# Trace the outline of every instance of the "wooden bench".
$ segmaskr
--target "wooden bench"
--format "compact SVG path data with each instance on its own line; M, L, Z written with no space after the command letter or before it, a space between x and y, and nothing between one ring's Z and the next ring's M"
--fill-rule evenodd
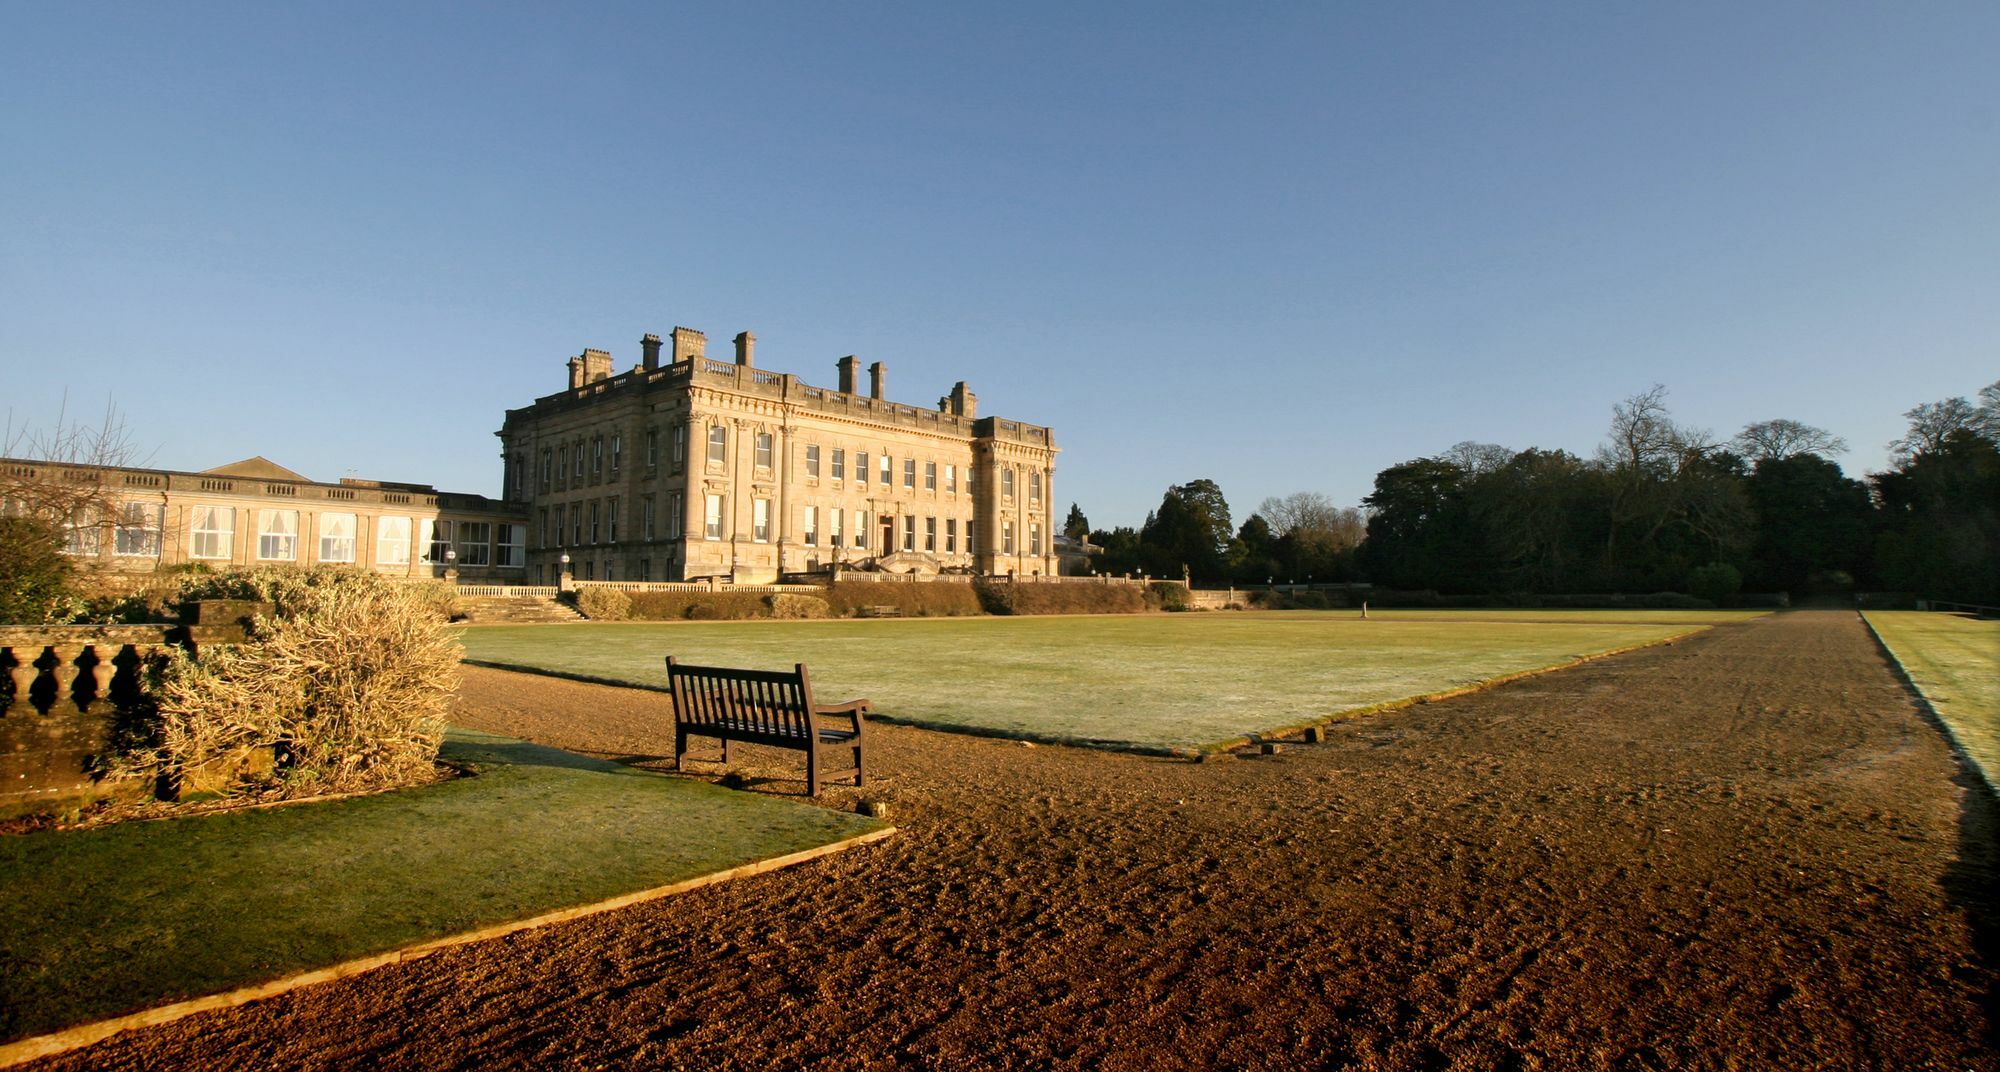
M725 763L729 762L729 743L737 741L805 751L809 795L817 796L820 786L818 749L826 744L853 748L855 786L864 785L862 716L872 708L867 698L829 706L814 703L805 664L798 664L789 672L687 665L666 656L675 721L677 770L682 769L690 735L720 739Z
M866 605L860 608L859 617L876 618L899 617L903 616L903 612L899 605Z

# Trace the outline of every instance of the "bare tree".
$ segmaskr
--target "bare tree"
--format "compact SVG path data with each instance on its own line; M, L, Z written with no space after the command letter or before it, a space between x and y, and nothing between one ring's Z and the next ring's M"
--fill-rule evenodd
M143 458L116 404L108 401L102 419L92 424L69 417L66 396L52 424L42 427L19 421L10 409L0 445L0 510L8 516L33 518L68 534L72 550L90 554L101 542L100 528L116 523L122 499L112 479L114 469L143 464Z
M1513 459L1515 452L1501 445L1467 440L1456 444L1436 456L1436 460L1448 462L1473 475L1481 475L1499 470Z
M1823 429L1791 420L1781 418L1747 424L1731 441L1730 446L1748 461L1775 461L1799 455L1810 454L1822 457L1844 453L1849 449L1845 440Z
M1919 405L1903 414L1910 422L1909 432L1889 444L1893 459L1900 466L1918 454L1938 452L1943 447L1947 437L1958 431L1980 432L1983 419L1979 410L1962 396Z
M1975 412L1976 430L1987 439L2000 444L2000 380L1979 389L1978 398L1979 403Z
M1690 454L1703 455L1715 445L1710 431L1675 424L1665 404L1667 389L1663 384L1656 385L1615 405L1608 441L1598 451L1599 460L1612 469L1658 473L1678 471Z
M1327 496L1314 492L1297 492L1282 498L1273 497L1263 500L1256 512L1264 517L1275 537L1281 537L1295 529L1319 530L1331 528L1336 522L1340 510Z

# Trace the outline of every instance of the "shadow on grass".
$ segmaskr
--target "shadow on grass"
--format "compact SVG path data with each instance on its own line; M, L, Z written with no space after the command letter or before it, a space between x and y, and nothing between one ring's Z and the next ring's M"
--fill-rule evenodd
M885 828L871 819L676 778L481 733L451 731L443 754L479 774L416 789L292 806L73 831L47 831L0 838L0 1015L0 1043L279 979L416 945L647 891L831 844Z

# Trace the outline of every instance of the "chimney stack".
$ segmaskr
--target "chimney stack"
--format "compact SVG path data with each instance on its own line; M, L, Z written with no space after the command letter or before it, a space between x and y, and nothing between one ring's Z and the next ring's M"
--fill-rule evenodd
M581 356L584 384L595 383L611 377L612 359L608 351L591 348L586 348Z
M977 404L976 395L969 391L965 381L958 381L948 397L949 405L949 412L966 419L975 419Z
M673 361L677 363L705 357L706 338L703 332L688 328L677 326L671 332L673 343Z
M584 386L584 364L581 358L571 358L566 362L569 373L569 385L572 390Z
M838 377L838 388L840 393L852 395L856 392L856 386L860 364L858 357L853 355L849 355L837 361Z
M751 333L746 331L738 334L734 339L736 350L736 362L739 367L753 367L755 336Z
M871 397L877 400L884 399L886 367L882 362L878 361L871 364L869 369L871 381Z
M646 370L655 370L658 366L662 340L658 335L649 333L643 336L641 342L643 357L642 367Z

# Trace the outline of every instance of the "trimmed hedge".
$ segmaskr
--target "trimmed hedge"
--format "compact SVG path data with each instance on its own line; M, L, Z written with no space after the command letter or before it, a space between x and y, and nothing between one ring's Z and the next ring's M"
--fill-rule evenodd
M980 602L988 613L999 615L1037 614L1138 613L1147 611L1153 605L1141 588L1126 585L1043 583L996 583L980 582L975 585Z
M847 617L859 616L863 607L894 606L905 616L971 616L982 614L981 601L972 584L955 582L884 583L848 581L828 585L823 596L834 616Z

